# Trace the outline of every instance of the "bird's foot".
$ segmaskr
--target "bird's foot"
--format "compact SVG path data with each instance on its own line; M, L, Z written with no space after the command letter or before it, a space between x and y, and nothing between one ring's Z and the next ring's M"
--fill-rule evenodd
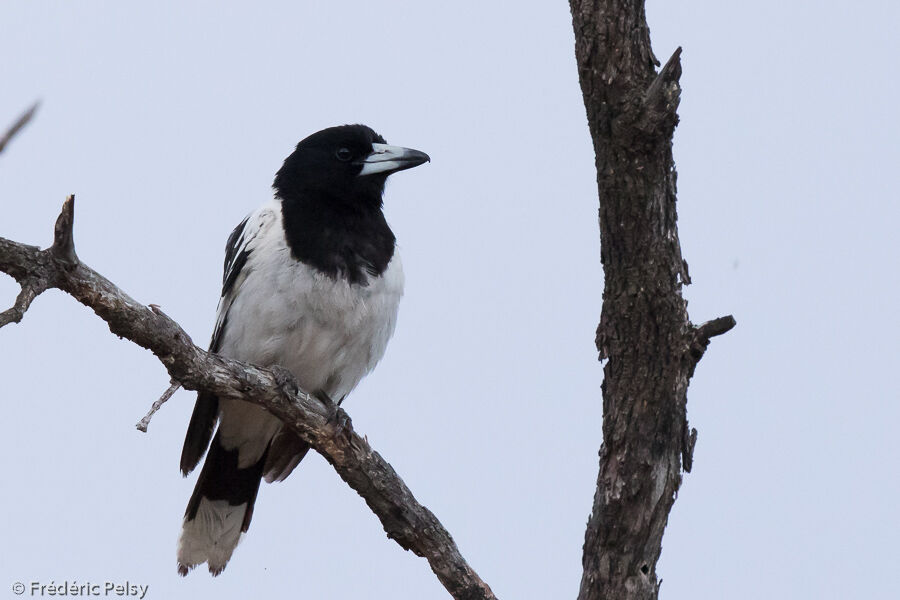
M285 392L291 395L295 394L299 391L299 387L295 377L289 370L279 365L274 365L269 367L269 369L272 373L278 386Z
M344 411L338 408L337 407L330 420L335 426L338 432L343 435L352 430L352 422L348 414Z
M329 415L325 425L334 427L337 432L342 432L351 427L351 421L349 415L344 411L339 408L339 403L335 403L326 392L319 390L314 394L319 400L328 410Z

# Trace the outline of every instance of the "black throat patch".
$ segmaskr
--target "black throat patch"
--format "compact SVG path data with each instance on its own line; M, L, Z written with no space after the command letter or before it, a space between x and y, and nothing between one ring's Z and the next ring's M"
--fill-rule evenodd
M344 278L351 284L368 285L368 276L380 276L392 259L395 249L395 237L385 219L380 206L371 202L336 202L332 199L313 198L307 193L282 197L282 211L285 236L293 257L335 279Z

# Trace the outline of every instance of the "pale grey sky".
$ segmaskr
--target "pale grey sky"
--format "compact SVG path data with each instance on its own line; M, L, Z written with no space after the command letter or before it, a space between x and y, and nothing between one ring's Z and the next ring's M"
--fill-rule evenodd
M64 195L77 194L76 245L80 257L142 302L159 304L203 345L213 327L225 238L238 220L269 197L273 175L299 138L328 125L364 121L394 143L427 151L433 163L390 181L385 210L400 242L408 282L397 331L383 362L344 403L355 424L453 534L463 553L501 598L567 598L578 592L583 531L591 506L601 434L600 369L593 343L602 290L593 159L575 67L570 16L565 2L327 3L28 2L0 6L0 128L38 97L44 102L35 120L0 158L1 236L45 246ZM669 522L659 569L663 598L881 598L898 561L898 349L898 148L898 5L890 2L651 2L647 5L654 48L661 61L683 45L684 90L675 142L682 246L695 283L685 290L695 322L733 313L739 327L710 346L689 390L689 415L699 434L693 474L687 475ZM41 295L21 324L0 330L3 411L0 444L5 484L0 557L0 597L16 582L113 581L150 585L148 598L214 597L446 598L425 562L387 540L373 514L320 457L311 455L286 483L262 487L251 530L221 577L175 575L175 541L193 482L178 475L178 457L194 396L182 391L156 416L147 435L133 427L169 381L153 355L113 336L96 316L59 292ZM18 287L3 276L0 303L11 305Z

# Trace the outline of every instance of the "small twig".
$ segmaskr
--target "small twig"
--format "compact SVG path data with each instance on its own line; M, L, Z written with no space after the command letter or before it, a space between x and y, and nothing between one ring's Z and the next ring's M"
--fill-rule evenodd
M657 102L657 98L668 84L677 83L680 78L682 72L680 58L682 52L682 48L678 47L659 73L647 90L645 97L645 103Z
M162 406L168 400L181 388L181 383L173 379L169 388L164 392L160 398L153 403L149 412L136 424L136 428L140 431L146 433L150 422L153 416Z
M698 432L695 428L691 428L689 432L686 423L685 426L683 439L682 458L683 467L684 471L690 473L692 469L694 449L696 444Z
M635 125L639 131L654 136L662 135L668 139L678 122L677 109L679 105L681 88L679 84L679 80L682 73L680 58L682 50L679 46L643 94L643 110ZM685 279L689 284L689 276Z
M708 342L710 338L718 336L728 332L736 326L736 321L732 315L728 315L704 323L696 329L695 337L701 341Z
M40 101L37 101L16 120L7 130L0 139L0 153L2 153L6 146L24 127L32 118L40 105Z
M686 260L682 258L682 266L681 275L682 281L684 285L690 285L692 282L689 272L689 266Z
M22 285L21 290L16 299L14 306L0 314L0 328L10 323L19 323L35 298L43 289L39 291L35 282L29 281Z
M726 333L736 326L736 321L732 315L728 315L704 323L694 329L694 336L690 348L691 353L695 361L699 361L705 352L711 338Z

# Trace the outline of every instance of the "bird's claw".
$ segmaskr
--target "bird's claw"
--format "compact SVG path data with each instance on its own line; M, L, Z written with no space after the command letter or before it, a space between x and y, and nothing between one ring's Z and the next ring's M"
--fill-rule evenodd
M352 423L348 414L337 407L330 420L334 423L339 432L344 432L352 429Z
M319 400L327 407L329 414L326 423L327 426L335 428L339 433L351 428L351 421L349 415L344 411L339 408L339 404L332 401L328 395L321 392L317 394Z

